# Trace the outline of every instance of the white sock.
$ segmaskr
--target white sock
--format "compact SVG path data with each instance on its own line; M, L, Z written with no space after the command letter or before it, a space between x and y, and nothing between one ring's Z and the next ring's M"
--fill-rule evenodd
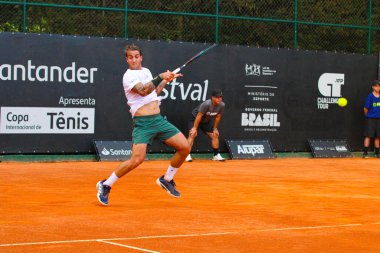
M179 168L175 168L170 165L169 165L168 169L164 177L165 180L170 181L174 178L174 176L176 173L178 169Z
M116 176L115 172L113 172L110 176L103 184L106 185L111 186L120 178Z

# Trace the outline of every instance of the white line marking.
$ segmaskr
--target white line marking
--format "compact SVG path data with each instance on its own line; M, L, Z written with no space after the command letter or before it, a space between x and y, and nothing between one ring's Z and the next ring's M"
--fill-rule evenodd
M194 234L172 235L168 235L148 236L134 237L116 238L112 238L92 239L76 240L56 241L34 242L22 243L4 244L0 244L0 247L15 246L37 245L52 244L76 243L87 242L105 241L126 240L150 239L159 238L166 238L185 237L206 236L220 235L229 234L235 234L238 232L221 232L219 233L212 233Z
M5 244L0 244L0 247L14 246L18 246L35 245L52 244L56 244L73 243L89 242L93 242L97 240L91 239L87 239L89 240L80 240L56 241L38 242L21 243Z
M238 232L222 232L218 233L210 233L196 234L192 234L174 235L168 235L150 236L146 236L136 237L133 239L146 239L163 238L169 238L184 237L188 237L205 236L223 235L228 234L235 234ZM113 240L115 239L111 239L109 240Z
M4 244L0 244L0 247L15 246L37 245L50 244L78 243L85 242L97 242L101 241L107 243L106 241L125 240L153 239L156 238L166 238L185 237L208 236L222 235L233 234L240 234L241 232L235 231L237 232L221 232L197 234L162 235L152 236L129 237L123 238L110 238L98 239L76 240L59 241L37 242L22 243ZM279 228L263 229L249 230L242 233L252 232L263 232L276 231L299 230L332 228L347 227L355 227L369 225L380 225L380 222L372 222L374 223L360 224L345 224L335 225L313 226L295 227Z
M344 227L348 227L363 226L363 224L344 224L340 225L335 225L317 226L313 226L297 227L279 228L267 229L253 230L258 232L273 231L279 231L296 230L303 230L314 229L331 228ZM377 223L373 223L371 224L375 224Z
M276 89L279 87L273 86L261 86L249 85L245 85L245 87L254 88L265 88Z
M72 243L88 242L92 242L97 240L89 239L87 240L79 240L61 241L56 241L40 242L36 242L22 243L4 244L0 244L0 247L15 246L35 245L51 244L55 244Z
M136 247L128 245L121 244L112 242L110 242L102 240L97 240L97 242L107 243L108 244L124 247L137 250L146 252L155 253L161 253L157 251L154 251L146 249Z

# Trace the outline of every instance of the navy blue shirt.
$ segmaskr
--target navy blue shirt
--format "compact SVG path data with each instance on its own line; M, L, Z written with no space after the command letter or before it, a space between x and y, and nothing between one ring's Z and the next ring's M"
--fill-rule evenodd
M368 109L368 112L366 116L368 118L380 118L380 95L379 97L375 97L372 92L366 97L364 107Z

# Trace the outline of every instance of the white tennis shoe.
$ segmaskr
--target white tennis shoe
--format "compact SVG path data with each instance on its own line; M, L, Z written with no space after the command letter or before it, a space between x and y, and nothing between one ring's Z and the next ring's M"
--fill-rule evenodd
M214 156L212 160L215 161L225 161L225 160L218 152L218 154Z
M190 154L186 157L185 161L188 162L192 162L192 158Z

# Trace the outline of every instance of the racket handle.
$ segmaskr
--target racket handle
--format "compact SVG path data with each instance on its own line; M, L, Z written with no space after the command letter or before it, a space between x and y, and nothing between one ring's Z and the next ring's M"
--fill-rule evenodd
M178 68L173 71L171 71L175 74L176 74L182 69Z

